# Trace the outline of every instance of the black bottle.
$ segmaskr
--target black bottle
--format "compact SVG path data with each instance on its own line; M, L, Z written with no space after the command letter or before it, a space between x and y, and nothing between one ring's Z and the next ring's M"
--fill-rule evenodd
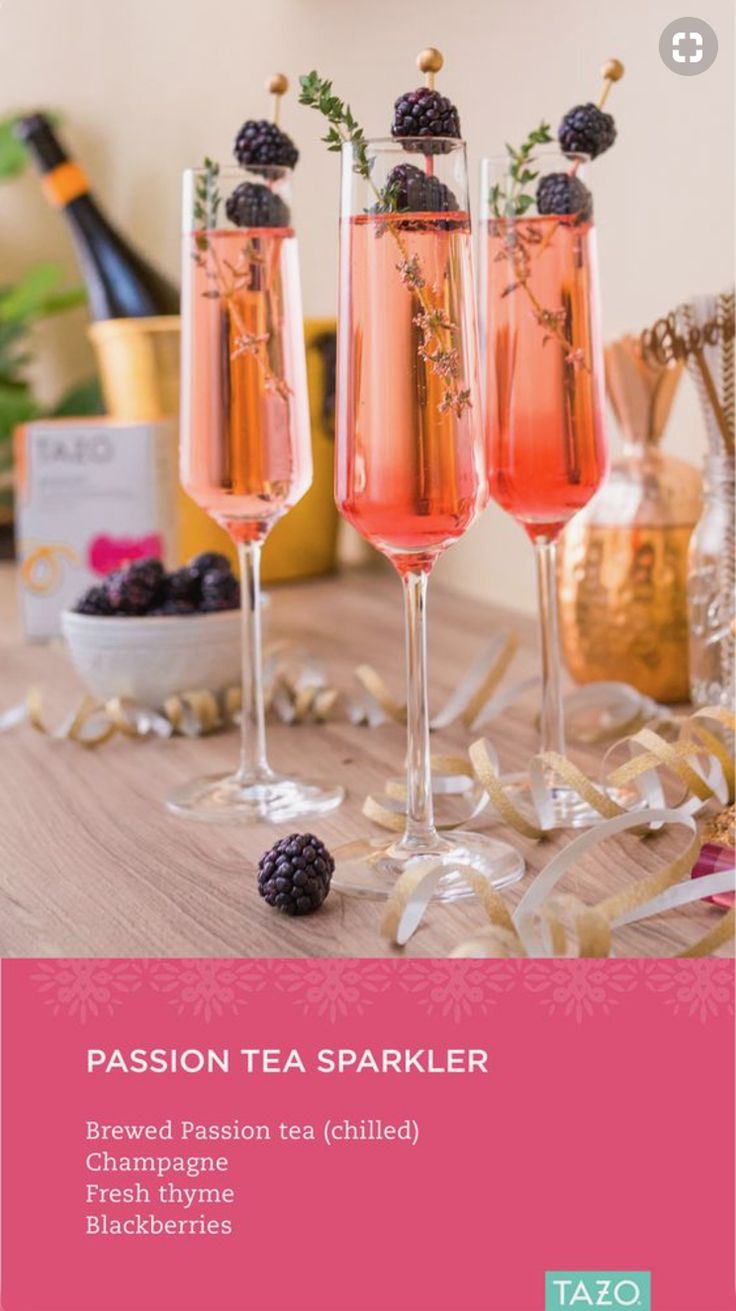
M81 167L67 155L46 116L39 112L18 119L14 131L26 146L42 174L42 186L49 203L62 210L70 226L87 290L91 316L94 320L179 314L179 293L129 245L108 221L91 194L88 181Z

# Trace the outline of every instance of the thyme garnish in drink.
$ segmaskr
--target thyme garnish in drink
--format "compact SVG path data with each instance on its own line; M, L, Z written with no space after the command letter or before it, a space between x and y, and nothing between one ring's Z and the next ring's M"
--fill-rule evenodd
M457 203L451 192L429 173L408 164L396 165L383 187L376 186L372 176L374 161L369 154L366 138L350 107L334 94L331 81L314 71L300 78L301 89L300 102L322 114L330 125L323 139L329 151L339 151L346 142L353 146L353 170L371 186L376 200L372 213L386 216L386 222L377 225L376 236L383 236L387 231L398 248L397 272L404 285L419 300L419 309L413 321L419 332L418 356L443 385L439 406L441 412L451 411L460 416L472 403L470 388L463 384L461 361L457 346L458 326L447 313L440 286L428 279L416 252L410 250L396 216L407 213L406 230L417 230L423 221L414 215L425 214L427 229L439 214L448 214L444 227L449 230ZM427 144L427 155L440 146L438 142ZM449 105L432 90L431 95ZM425 112L432 112L432 106L424 105ZM444 127L446 118L435 120Z

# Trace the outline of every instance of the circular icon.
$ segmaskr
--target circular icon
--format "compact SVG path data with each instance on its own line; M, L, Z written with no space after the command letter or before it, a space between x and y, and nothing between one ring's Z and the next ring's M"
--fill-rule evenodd
M662 60L670 71L683 76L696 76L708 70L715 61L718 51L718 39L712 27L702 19L694 17L683 17L670 22L662 32L659 43L659 49Z

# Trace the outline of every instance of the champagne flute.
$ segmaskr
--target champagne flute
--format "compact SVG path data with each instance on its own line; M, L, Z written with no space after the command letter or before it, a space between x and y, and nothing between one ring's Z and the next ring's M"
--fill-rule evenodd
M584 182L585 158L542 148L530 163L528 183L562 199L572 213L538 213L538 206L510 172L513 162L508 156L483 160L481 180L482 222L481 259L483 354L491 496L523 526L535 547L542 644L541 751L565 756L566 748L561 686L557 585L557 543L564 526L594 495L606 474L607 456L603 417L604 395L596 246L592 198ZM597 822L601 817L549 768L546 777L554 826L581 827ZM512 777L521 807L531 806L531 785L527 776Z
M208 163L204 168L185 172L183 195L182 364L182 484L190 496L227 530L237 547L241 578L243 697L240 762L234 774L202 778L176 789L167 804L178 815L214 820L235 818L280 823L325 813L339 805L345 793L341 786L322 787L273 772L267 760L262 666L260 564L262 544L271 528L308 491L312 476L310 430L297 243L289 217L289 168L260 166L254 171Z
M401 838L367 841L365 855L337 857L336 883L342 890L365 895L387 895L403 871L440 867L436 897L447 900L469 895L468 871L499 886L520 879L525 864L515 849L490 837L466 832L439 834L434 822L430 759L426 648L427 583L439 554L466 531L486 502L486 472L483 446L465 144L457 139L433 139L433 154L426 154L426 141L403 138L343 145L338 327L336 504L345 518L396 566L403 586L406 619L408 740L405 825Z

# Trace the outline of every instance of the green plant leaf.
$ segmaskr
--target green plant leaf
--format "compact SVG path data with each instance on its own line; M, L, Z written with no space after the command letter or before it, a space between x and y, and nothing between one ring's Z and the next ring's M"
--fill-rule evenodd
M18 117L18 114L11 114L0 119L0 180L8 180L18 176L24 171L28 161L28 156L24 146L14 135L13 127Z
M25 320L36 316L41 312L41 308L56 287L62 275L62 271L59 265L51 262L43 262L28 271L14 287L4 293L0 299L0 318L3 322Z
M52 417L95 415L101 415L105 413L105 406L98 378L94 376L71 386L64 394L51 411Z
M41 414L41 408L33 398L29 385L22 383L5 383L0 383L0 439L10 437L16 425L27 421Z
M78 286L57 293L53 293L44 300L38 310L39 317L49 317L86 304L87 298L85 288Z

